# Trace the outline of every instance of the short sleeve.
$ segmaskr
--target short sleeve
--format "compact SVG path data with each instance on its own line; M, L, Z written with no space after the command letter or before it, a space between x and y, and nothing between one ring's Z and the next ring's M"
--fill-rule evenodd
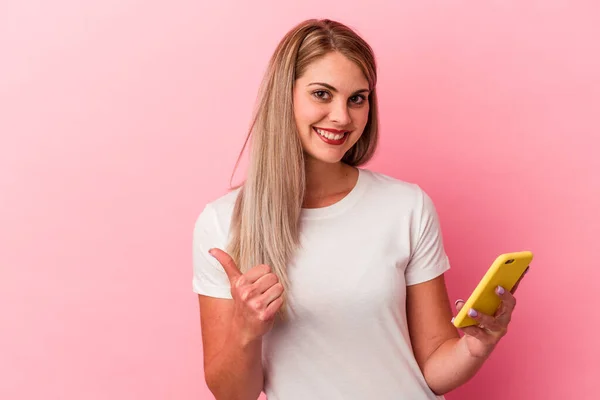
M413 222L415 228L411 229L411 256L405 271L405 279L407 285L412 285L424 282L435 278L442 274L450 268L450 263L444 248L443 237L437 212L432 200L423 190L419 188L419 196Z
M209 248L218 247L224 250L222 247L225 241L217 223L216 212L209 204L204 209L198 217L194 226L192 246L193 248L193 275L192 286L195 293L213 297L231 299L230 282L223 268L218 261L211 256L208 252Z

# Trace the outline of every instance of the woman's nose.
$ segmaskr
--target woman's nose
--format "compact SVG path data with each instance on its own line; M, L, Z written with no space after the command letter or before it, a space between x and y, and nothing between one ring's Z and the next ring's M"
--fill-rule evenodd
M351 120L350 113L349 115L347 104L341 104L337 103L332 106L333 107L330 113L330 120L342 126L346 126L346 125L350 124Z

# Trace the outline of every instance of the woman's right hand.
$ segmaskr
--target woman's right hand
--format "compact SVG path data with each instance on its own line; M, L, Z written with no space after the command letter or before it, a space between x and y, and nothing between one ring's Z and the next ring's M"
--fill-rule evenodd
M242 274L232 258L225 252L214 247L209 252L223 267L230 281L231 291L234 302L234 308L233 323L236 329L240 329L242 334L249 342L260 338L272 328L276 314L283 304L283 287L278 278L268 265L261 264L253 267L245 273Z

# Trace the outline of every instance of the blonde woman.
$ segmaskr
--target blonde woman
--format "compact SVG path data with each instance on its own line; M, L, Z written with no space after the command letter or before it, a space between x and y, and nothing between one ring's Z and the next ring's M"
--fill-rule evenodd
M371 158L377 145L378 125L375 58L369 45L348 27L330 20L308 20L295 27L283 38L273 55L261 87L255 118L246 143L250 142L250 162L245 183L206 205L196 221L193 239L194 270L193 289L199 296L206 383L217 399L257 399L263 390L269 400L352 399L436 399L472 378L506 332L515 301L512 294L498 287L503 306L496 316L471 313L480 321L480 326L465 328L462 338L451 323L452 313L443 276L450 267L444 248L436 210L430 198L419 186L359 167Z

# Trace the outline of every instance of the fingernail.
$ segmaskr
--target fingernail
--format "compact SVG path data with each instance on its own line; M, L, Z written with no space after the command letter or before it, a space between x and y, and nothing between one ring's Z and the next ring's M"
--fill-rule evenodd
M209 249L208 253L213 257L214 257L213 250L213 248L212 248L210 249Z
M501 295L505 293L505 289L501 286L498 286L497 291L498 294Z
M454 316L451 320L451 323L454 323L452 322L456 319L455 318Z
M455 306L460 302L464 302L464 300L462 299L457 299L454 304L455 304Z
M477 317L478 313L473 309L471 308L468 313L469 316L472 317Z

